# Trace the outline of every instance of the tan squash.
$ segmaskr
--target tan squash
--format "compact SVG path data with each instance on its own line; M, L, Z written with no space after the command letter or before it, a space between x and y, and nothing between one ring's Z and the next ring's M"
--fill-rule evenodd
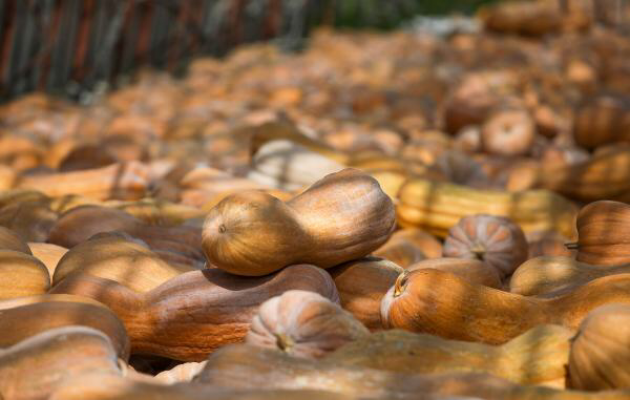
M540 1L536 2L520 1L501 3L487 7L481 14L485 28L491 31L503 33L514 33L535 36L540 36L561 31L563 22L563 15L562 10L559 5L552 1Z
M226 344L242 341L247 333L251 320L263 302L288 290L305 290L317 292L337 303L339 297L333 281L325 270L309 265L293 265L269 276L246 279L229 274L217 269L187 272L171 279L150 291L143 293L135 292L114 281L80 273L69 276L54 287L49 293L56 294L72 294L89 297L99 301L111 308L124 323L131 341L132 353L155 355L186 361L202 361L214 350Z
M9 250L0 250L0 299L8 299L16 297L43 294L50 288L51 280L47 269L43 263L31 255L21 252Z
M610 200L625 201L630 200L630 182L628 172L630 168L630 146L617 146L608 151L595 155L588 160L578 164L546 170L539 171L537 179L537 186L557 192L570 198L587 202L606 199Z
M18 234L7 228L0 226L0 250L11 250L21 252L27 254L32 255L31 250L28 245Z
M119 283L136 292L146 292L185 272L195 270L191 268L187 268L167 263L144 245L128 236L112 232L99 234L88 240L72 248L59 260L52 280L54 286L75 272L110 279Z
M431 234L421 229L415 228L409 228L407 229L402 229L395 232L390 238L386 244L381 247L383 248L390 242L402 241L409 242L414 246L420 249L427 258L442 258L442 242Z
M84 242L97 233L113 231L120 231L141 239L149 245L152 249L168 251L181 254L196 259L204 259L199 249L201 241L201 230L193 227L177 226L158 226L150 225L124 211L113 208L90 205L75 208L61 215L50 232L49 242L68 248L73 247Z
M487 153L512 157L526 155L530 153L534 144L536 133L536 129L534 120L526 110L511 109L496 112L485 121L481 129L481 147Z
M625 263L630 263L630 252L628 251L630 243L630 230L624 218L630 218L630 205L614 201L596 201L582 208L579 213L577 219L578 239L576 260L594 265L615 265Z
M434 269L458 275L466 281L471 283L483 285L497 289L502 289L503 287L501 276L496 269L487 263L474 259L466 259L446 257L421 261L408 267L404 273L410 273L414 271L426 269Z
M0 225L12 230L24 240L28 241L43 242L47 240L49 233L58 217L57 213L52 210L50 206L50 199L36 200L16 199L0 209Z
M172 384L180 382L189 382L205 367L206 361L201 362L193 362L183 363L176 366L169 370L156 374L154 380L160 383L168 384Z
M426 259L426 257L420 248L416 246L407 239L393 239L393 237L385 243L385 244L375 251L373 253L374 256L386 259L404 268L406 268L413 264Z
M383 330L380 313L381 300L390 287L395 283L397 278L404 270L399 266L389 261L375 257L368 257L346 263L328 270L333 279L339 293L341 306L371 330Z
M515 272L510 281L510 292L528 296L535 295L555 295L562 294L596 279L607 276L630 273L630 264L625 264L606 266L602 266L587 264L565 256L544 256L531 259L521 265Z
M125 328L119 318L108 308L102 304L96 304L88 299L79 296L65 295L45 295L40 298L27 298L22 304L15 302L12 308L10 302L0 301L1 316L0 321L0 328L3 334L0 338L0 348L7 348L16 344L23 340L46 331L67 326L82 326L93 328L106 334L110 340L119 358L127 360L129 356L130 344Z
M143 197L148 188L147 171L143 164L136 162L121 164L114 164L106 167L79 171L65 172L47 175L38 175L23 177L18 184L17 188L36 189L50 196L59 196L67 194L80 194L86 197L100 200L113 199L126 199L131 200Z
M282 139L270 141L261 146L254 155L252 161L252 170L247 174L247 178L259 184L276 188L282 190L294 191L313 184L327 175L344 169L344 165L306 148L289 140Z
M630 389L630 370L627 366L630 362L630 306L613 304L601 307L590 313L581 324L577 334L571 344L571 350L568 367L568 386L575 389L595 391L615 389Z
M203 371L195 378L195 382L218 388L246 390L254 389L259 391L284 389L303 390L327 390L357 398L383 398L414 399L423 398L439 400L469 398L523 400L626 400L630 391L611 391L594 393L561 390L532 385L519 385L491 375L476 373L451 373L431 375L397 373L353 366L344 366L319 360L300 359L280 352L246 345L230 345L218 351L210 357Z
M405 227L418 227L441 237L445 237L449 229L457 224L463 216L475 214L488 214L510 218L526 232L541 230L557 231L572 240L576 237L575 224L576 208L571 202L556 194L548 191L536 190L512 193L502 191L473 189L448 183L434 182L421 179L409 179L400 189L397 209L398 223Z
M569 358L570 340L575 332L562 327L553 325L540 325L515 338L501 346L490 346L485 344L464 342L443 339L439 337L425 334L416 334L399 330L391 330L375 333L352 342L325 357L323 361L342 366L352 366L372 368L385 371L415 374L438 374L452 372L488 373L516 383L557 386L564 387L565 367Z
M77 377L87 373L100 373L119 377L122 373L118 365L117 354L107 336L101 332L87 327L68 326L49 330L26 339L7 349L0 350L0 393L8 400L31 400L47 398L63 381Z
M66 248L52 244L48 243L41 243L29 242L28 245L34 257L41 261L45 265L48 270L50 277L54 276L55 271L60 259L69 251Z
M327 176L293 199L285 203L269 195L258 192L244 192L227 197L210 212L204 225L202 247L210 264L234 274L249 276L265 275L291 264L304 262L327 268L367 255L385 242L395 228L395 214L392 202L380 188L377 181L368 175L352 168Z
M479 260L495 268L502 280L510 276L518 266L527 260L529 248L524 234L520 227L512 222L509 218L483 214L477 214L462 218L455 226L449 229L449 233L444 242L443 255L449 257Z
M344 395L325 390L245 390L229 390L203 385L179 384L167 385L154 379L142 382L109 374L92 373L94 374L84 374L74 379L70 379L59 385L49 399L56 400L153 400L162 398L172 400L356 400L355 396ZM432 400L470 400L468 399L458 399L441 398Z
M590 311L600 306L613 303L630 304L630 275L624 274L610 276L597 279L557 297L549 298L528 297L501 291L480 285L472 284L453 274L430 269L403 274L382 300L381 309L382 320L385 327L434 334L445 338L496 344L503 344L539 324L557 324L575 330Z
M276 349L298 357L311 358L320 358L334 351L345 344L363 337L369 334L368 329L364 326L349 313L336 304L317 293L297 290L291 290L270 299L261 304L257 314L253 319L245 340L246 343L262 347Z

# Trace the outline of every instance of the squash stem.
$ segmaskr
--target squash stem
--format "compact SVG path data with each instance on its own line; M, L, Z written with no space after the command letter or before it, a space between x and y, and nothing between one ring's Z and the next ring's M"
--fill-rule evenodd
M405 288L407 281L407 277L409 273L406 269L398 277L395 283L394 292L393 296L396 297L400 296L403 292Z

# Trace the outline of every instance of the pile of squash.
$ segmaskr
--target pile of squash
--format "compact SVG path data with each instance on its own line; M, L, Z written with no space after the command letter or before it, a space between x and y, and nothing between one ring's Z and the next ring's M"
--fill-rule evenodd
M416 32L368 33L316 32L303 53L287 54L266 43L243 47L222 60L203 58L193 62L186 76L179 80L154 71L142 71L130 85L97 97L90 106L80 106L38 92L0 106L0 400L244 399L617 400L630 398L630 157L630 43L599 3L587 0L504 2L483 10L478 17L484 30L438 37Z

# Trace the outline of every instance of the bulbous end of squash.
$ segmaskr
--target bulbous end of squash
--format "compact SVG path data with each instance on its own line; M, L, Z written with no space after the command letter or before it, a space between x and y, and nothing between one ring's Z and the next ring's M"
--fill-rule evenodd
M286 266L298 262L298 258L302 251L296 243L308 244L308 239L293 215L293 211L277 198L260 191L245 191L228 196L210 211L204 224L202 236L202 249L209 263L221 269L234 274L248 276L259 276L269 274Z

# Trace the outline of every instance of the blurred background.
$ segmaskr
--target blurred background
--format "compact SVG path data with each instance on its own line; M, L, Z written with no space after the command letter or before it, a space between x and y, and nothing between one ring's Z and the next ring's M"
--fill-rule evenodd
M439 32L451 29L435 16L472 16L484 5L498 1L488 0L188 0L0 0L0 100L5 101L38 89L88 103L94 93L126 82L130 74L140 66L149 66L181 75L193 57L205 54L222 56L239 44L263 40L272 40L287 51L301 50L309 34L317 27L355 28L389 30L400 27L407 29L426 28ZM627 8L628 0L596 0L594 9L601 19L622 27L621 10ZM460 20L464 29L475 29L471 21ZM560 8L569 0L558 0Z

